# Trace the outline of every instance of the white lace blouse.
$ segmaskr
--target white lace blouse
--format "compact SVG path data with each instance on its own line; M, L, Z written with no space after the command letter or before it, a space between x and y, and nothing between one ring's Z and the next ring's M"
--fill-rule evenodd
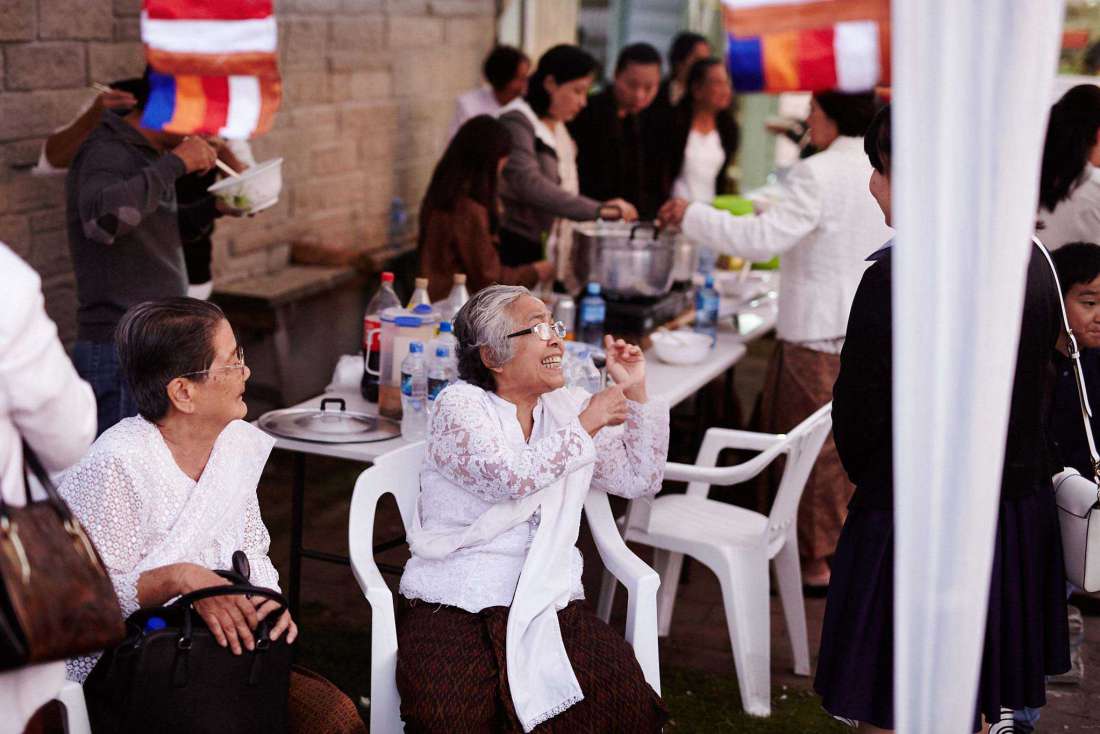
M278 574L267 555L271 538L262 520L255 489L257 480L270 451L270 445L256 428L237 420L219 436L199 483L180 470L157 427L139 416L125 419L101 435L84 458L66 477L59 490L97 547L113 583L124 617L138 610L137 583L142 572L172 563L190 562L212 570L232 568L231 557L236 550L243 550L249 558L251 583L278 590ZM82 682L92 670L99 655L71 659L67 664L68 679ZM228 510L234 517L221 517Z
M440 394L431 420L424 464L421 473L420 519L424 530L468 527L496 502L522 497L545 488L578 468L595 463L592 487L630 499L654 494L660 489L669 438L669 409L666 402L651 398L645 405L628 401L629 414L624 426L602 429L593 440L575 417L566 428L548 431L542 401L536 404L530 441L525 441L514 404L476 386L460 383ZM451 605L473 613L492 606L510 606L531 543L540 523L537 510L527 521L480 545L460 549L440 560L411 557L400 581L400 593L407 598ZM582 561L580 551L573 547L571 570L571 599L585 598L581 583Z

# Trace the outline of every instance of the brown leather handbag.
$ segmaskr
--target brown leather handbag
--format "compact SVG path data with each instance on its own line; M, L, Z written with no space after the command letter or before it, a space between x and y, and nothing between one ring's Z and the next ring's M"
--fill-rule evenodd
M63 659L108 648L122 640L125 630L123 617L112 583L92 542L59 494L35 455L23 442L25 467L30 469L45 491L46 500L32 501L28 480L26 488L26 506L18 507L5 503L0 492L0 672L30 664Z

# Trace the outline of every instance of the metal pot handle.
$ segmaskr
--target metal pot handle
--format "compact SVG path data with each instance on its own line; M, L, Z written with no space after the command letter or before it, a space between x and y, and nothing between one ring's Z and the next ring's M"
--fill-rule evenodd
M648 229L653 231L652 239L655 240L659 237L660 229L656 224L648 222L639 222L631 227L629 238L631 241L635 239L636 231L640 229Z
M320 409L322 412L326 410L326 405L330 403L338 404L340 411L346 411L346 401L342 398L323 398L321 402Z

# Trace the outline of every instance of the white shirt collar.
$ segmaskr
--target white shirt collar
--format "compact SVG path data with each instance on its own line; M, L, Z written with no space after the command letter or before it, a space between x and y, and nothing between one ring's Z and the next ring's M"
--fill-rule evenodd
M500 109L498 114L502 114L514 110L520 111L533 125L535 134L543 143L557 151L557 146L556 137L554 133L535 113L523 97L518 97Z

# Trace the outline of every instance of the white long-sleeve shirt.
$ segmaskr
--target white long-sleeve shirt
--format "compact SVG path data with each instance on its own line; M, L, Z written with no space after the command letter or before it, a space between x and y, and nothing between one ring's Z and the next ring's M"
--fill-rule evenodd
M57 336L57 329L44 310L39 276L4 244L0 243L0 343L0 489L6 502L16 505L24 504L23 455L21 439L25 439L48 471L59 472L78 461L96 436L96 404L91 388L79 378ZM39 706L54 697L64 682L64 663L58 661L0 674L0 734L21 733L27 720Z
M1084 180L1071 193L1069 198L1059 203L1052 212L1041 206L1038 219L1044 226L1036 231L1038 237L1048 249L1054 250L1072 242L1088 242L1100 244L1100 169L1087 164Z
M433 413L421 477L420 514L424 530L469 526L497 502L520 498L541 490L583 466L595 463L592 486L629 499L654 494L660 489L669 437L669 409L666 402L654 398L643 404L628 402L628 417L623 427L602 429L593 440L574 417L570 425L551 431L548 426L541 400L535 407L531 438L525 441L514 404L475 386L460 383L441 394ZM540 523L538 510L530 518L481 545L459 549L439 561L413 556L407 563L399 586L404 597L455 606L473 613L492 606L510 606L529 548ZM572 599L583 599L581 554L572 548L570 583Z
M681 228L687 237L724 253L760 262L781 254L781 286L778 304L777 335L783 340L800 343L843 339L854 294L867 264L865 259L893 235L885 224L883 214L867 189L872 169L857 137L839 137L825 150L794 165L789 172L781 201L759 216L738 217L697 202L688 206Z

